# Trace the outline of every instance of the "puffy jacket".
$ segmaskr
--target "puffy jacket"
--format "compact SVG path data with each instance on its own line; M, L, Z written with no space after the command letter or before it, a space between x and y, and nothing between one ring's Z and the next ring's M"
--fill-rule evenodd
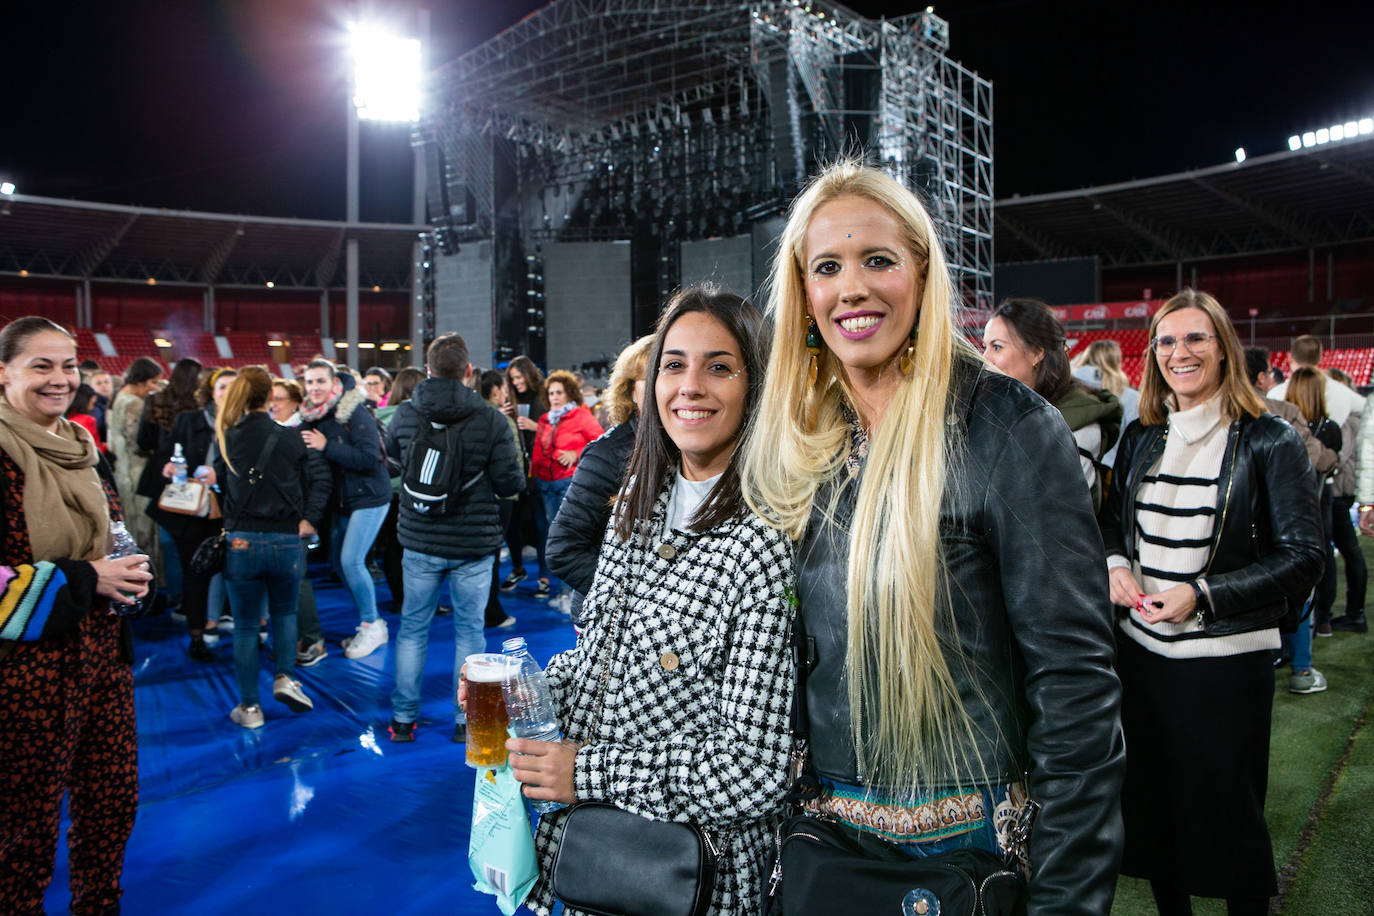
M610 500L619 492L634 444L638 417L632 417L627 422L616 426L585 447L560 508L548 531L546 554L549 567L559 578L584 595L590 590L611 511Z
M1268 413L1253 418L1246 416L1230 424L1222 461L1215 530L1204 576L1209 594L1203 617L1203 635L1222 635L1272 627L1287 613L1289 601L1300 602L1321 576L1323 568L1323 532L1314 473L1301 439L1288 422ZM1100 520L1106 552L1133 560L1136 554L1135 500L1145 473L1159 461L1164 449L1167 425L1143 426L1137 419L1123 435L1109 491Z
M941 645L959 648L949 666L975 737L966 755L980 759L990 780L1009 783L1026 776L1029 793L1042 807L1031 834L1030 913L1106 913L1110 908L1123 842L1119 802L1125 759L1119 714L1120 684L1113 667L1114 635L1104 556L1070 431L1054 407L1020 383L961 359L953 381L963 449L949 467L940 517L941 547L948 576L948 613L936 613ZM846 678L848 528L858 487L847 485L831 520L826 518L829 491L818 492L800 555L797 590L806 631L814 644L814 664L807 677L806 698L813 764L820 776L848 783L864 783L853 748ZM981 773L958 773L959 785L979 785Z
M381 430L366 401L364 393L355 386L344 391L338 403L320 420L302 422L301 428L317 430L327 438L324 456L331 465L334 492L337 504L346 512L389 504L392 494L389 475L382 453Z
M578 405L564 414L557 426L550 425L547 413L539 419L534 444L531 463L531 473L536 480L553 481L565 479L573 475L576 463L572 466L565 466L556 459L557 451L572 450L580 456L585 446L602 435L603 431L589 410L584 405Z
M461 436L463 458L459 478L465 482L481 475L470 488L458 512L434 518L416 513L401 498L397 528L401 546L421 553L453 559L478 558L498 551L504 538L497 498L514 496L524 489L525 479L516 444L505 415L455 379L433 378L420 382L410 399L400 404L391 420L388 435L388 449L405 467L411 444L420 432L422 423L462 424Z

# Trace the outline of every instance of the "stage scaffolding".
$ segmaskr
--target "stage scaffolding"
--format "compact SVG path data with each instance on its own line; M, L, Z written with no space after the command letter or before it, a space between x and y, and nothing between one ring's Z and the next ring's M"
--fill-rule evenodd
M838 4L789 0L669 2L665 0L558 0L430 75L415 141L427 154L429 220L439 228L435 244L446 250L479 240L492 240L498 354L541 349L542 275L539 246L545 240L630 239L636 245L634 291L637 332L645 329L677 277L678 246L685 241L747 233L758 220L775 220L818 163L856 148L925 197L937 221L966 306L991 307L993 251L992 85L948 57L948 24L929 10L886 20L869 20Z

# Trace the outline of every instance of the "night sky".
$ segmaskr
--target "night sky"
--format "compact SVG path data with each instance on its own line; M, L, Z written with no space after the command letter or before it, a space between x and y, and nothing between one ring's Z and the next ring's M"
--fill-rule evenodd
M28 194L164 207L336 219L344 216L345 94L342 3L322 0L121 0L100 2L10 4L0 65L7 111L0 130L0 174ZM951 25L952 57L995 82L996 196L1061 190L1229 162L1237 145L1254 155L1285 149L1289 134L1374 114L1374 55L1369 52L1372 18L1367 4L1320 2L1286 5L1195 2L1122 3L976 0L936 5ZM364 123L362 130L362 217L367 220L409 220L409 128ZM447 61L545 4L534 0L432 0L432 63ZM864 15L898 15L920 8L914 4L857 1L848 5Z

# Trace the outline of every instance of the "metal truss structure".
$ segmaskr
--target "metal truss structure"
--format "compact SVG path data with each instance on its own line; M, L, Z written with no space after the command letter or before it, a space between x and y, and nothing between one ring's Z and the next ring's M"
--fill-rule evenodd
M456 240L486 238L525 250L542 238L575 239L629 238L647 247L640 261L657 274L674 272L678 242L746 232L757 218L777 216L819 163L857 151L926 196L968 306L991 305L993 186L991 84L948 58L948 24L928 10L889 20L869 20L838 4L816 0L699 0L690 4L648 0L557 0L431 75L414 141L427 149L430 217ZM635 283L655 298L664 284Z

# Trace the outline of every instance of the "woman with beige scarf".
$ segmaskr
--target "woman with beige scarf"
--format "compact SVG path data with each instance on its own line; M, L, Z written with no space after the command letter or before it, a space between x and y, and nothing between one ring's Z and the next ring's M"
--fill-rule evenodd
M43 894L52 876L64 794L68 796L72 823L68 833L73 914L118 912L123 852L137 809L137 754L128 625L112 609L148 594L147 555L108 560L111 521L122 518L114 484L89 433L62 417L79 382L74 338L45 318L29 317L10 322L0 333L0 762L0 900L6 913L42 913Z

